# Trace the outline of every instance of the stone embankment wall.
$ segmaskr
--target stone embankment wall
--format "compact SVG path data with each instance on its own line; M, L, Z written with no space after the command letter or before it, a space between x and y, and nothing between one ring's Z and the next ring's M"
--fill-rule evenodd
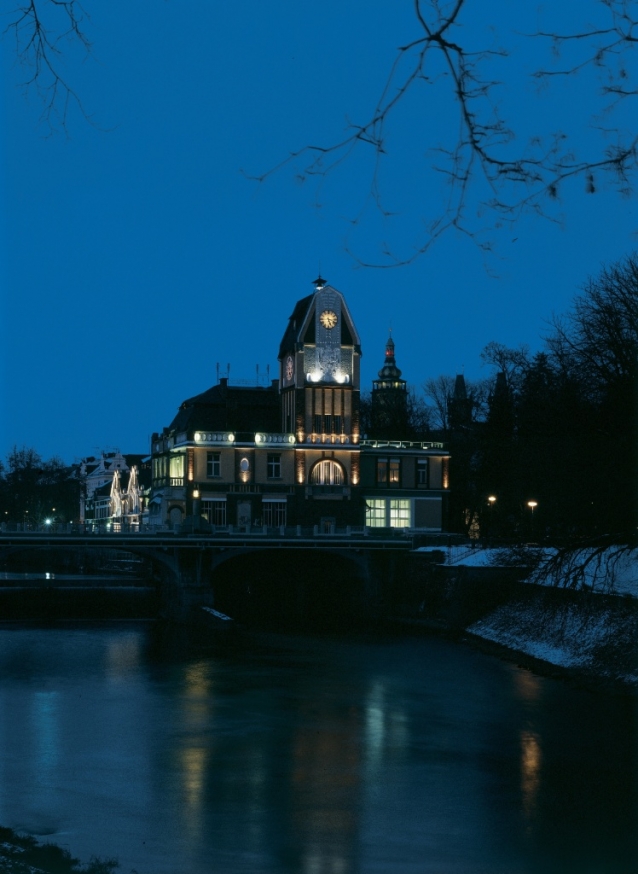
M488 643L494 649L540 669L551 666L584 678L612 683L638 690L638 604L634 598L525 583L526 570L522 568L451 566L438 563L444 556L430 553L415 553L408 558L400 584L392 592L391 614L403 624L464 636Z

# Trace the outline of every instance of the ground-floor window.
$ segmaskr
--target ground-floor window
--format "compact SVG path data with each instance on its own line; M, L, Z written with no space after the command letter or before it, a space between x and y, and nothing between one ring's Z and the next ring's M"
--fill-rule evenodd
M202 499L202 514L212 526L227 526L226 504L226 500L212 499Z
M406 528L411 526L410 500L394 499L390 501L390 527Z
M278 527L286 525L286 502L264 501L262 505L262 519L263 525L270 527Z
M370 527L386 527L386 499L367 499L366 504L366 525Z
M412 527L411 512L411 500L405 499L367 498L366 503L366 525L370 527L394 527L401 528Z

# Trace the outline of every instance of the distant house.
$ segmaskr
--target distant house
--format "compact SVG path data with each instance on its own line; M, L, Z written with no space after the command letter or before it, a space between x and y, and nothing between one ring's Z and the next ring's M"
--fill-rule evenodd
M318 277L314 292L296 302L279 346L279 378L266 385L237 386L224 377L206 391L183 402L170 425L152 436L152 486L148 524L168 527L205 522L212 527L313 527L326 532L345 526L443 530L448 487L448 454L442 443L406 441L398 421L394 440L391 420L405 408L405 384L395 363L393 342L389 340L383 370L373 389L375 410L383 432L363 440L360 431L360 338L343 294Z
M89 457L82 459L79 465L78 474L82 487L80 503L80 522L88 527L103 528L114 526L141 527L146 517L151 481L151 471L150 458L139 454L123 454L118 450L111 452L104 452L98 457ZM115 483L117 487L115 496L113 489ZM127 499L131 488L131 500Z

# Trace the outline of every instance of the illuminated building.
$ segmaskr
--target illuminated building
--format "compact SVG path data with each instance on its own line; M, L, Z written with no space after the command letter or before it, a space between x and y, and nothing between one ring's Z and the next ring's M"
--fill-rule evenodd
M360 430L360 339L344 296L319 276L313 292L296 303L279 346L279 377L265 385L240 386L223 377L206 392L184 401L170 426L152 436L151 451L153 484L149 520L153 525L185 526L221 528L231 526L246 530L300 526L324 533L348 526L418 528L440 532L444 513L444 462L448 454L441 444L392 440L390 421L382 433L363 439ZM385 366L389 392L406 392L394 359L394 345ZM382 373L374 391L384 391Z

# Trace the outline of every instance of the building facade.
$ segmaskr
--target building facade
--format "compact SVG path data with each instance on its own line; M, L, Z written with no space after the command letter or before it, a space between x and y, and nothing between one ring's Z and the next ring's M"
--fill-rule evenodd
M146 506L150 495L151 477L150 458L137 454L123 454L116 450L112 452L104 452L98 457L86 457L79 463L78 476L81 486L80 509L80 522L88 528L96 530L120 530L121 528L138 529L143 526L147 513Z
M237 527L243 530L299 526L325 532L349 526L391 527L440 531L443 526L447 488L447 454L441 443L418 443L385 439L361 439L359 415L361 341L343 294L318 277L314 292L296 303L279 346L279 378L264 386L237 386L224 377L205 392L183 402L171 425L152 436L152 491L149 510L149 524L218 528ZM396 380L389 382L388 391L396 391Z

